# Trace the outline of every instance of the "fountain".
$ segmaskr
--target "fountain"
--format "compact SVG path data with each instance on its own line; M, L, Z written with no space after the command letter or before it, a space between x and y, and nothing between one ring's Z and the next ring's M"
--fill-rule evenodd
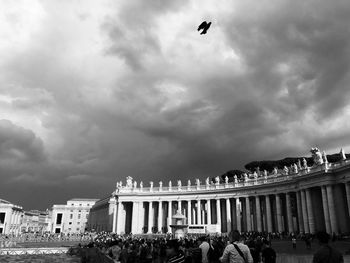
M172 232L177 239L183 238L187 229L188 225L186 224L185 223L186 217L183 215L182 215L180 210L177 210L177 213L172 217L173 221L176 224L170 225Z

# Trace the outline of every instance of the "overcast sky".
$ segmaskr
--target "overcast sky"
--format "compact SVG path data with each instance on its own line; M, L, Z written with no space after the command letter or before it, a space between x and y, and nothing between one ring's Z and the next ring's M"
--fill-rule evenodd
M70 1L0 0L0 197L28 209L44 209L77 197L101 198L113 192L116 182L130 176L147 186L152 179L157 187L161 179L166 186L169 180L203 179L209 176L216 176L233 169L242 169L246 163L255 160L278 159L290 156L309 156L309 149L315 145L329 153L338 152L342 146L348 153L350 148L350 29L350 5L348 0L340 1L299 0L227 1L180 0ZM200 35L196 29L203 20L212 21L211 27L206 35Z

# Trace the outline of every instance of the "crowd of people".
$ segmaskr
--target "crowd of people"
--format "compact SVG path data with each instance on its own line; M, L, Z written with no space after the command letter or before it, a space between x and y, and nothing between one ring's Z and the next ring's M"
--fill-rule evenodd
M86 246L90 248L90 258L92 253L96 256L104 255L114 260L114 262L129 263L155 263L174 262L203 263L230 262L252 263L263 262L267 263L271 262L275 263L276 253L270 246L271 242L271 235L264 235L256 233L245 233L241 234L237 231L233 231L229 236L192 236L181 239L171 239L170 236L156 237L152 239L148 239L141 236L119 236L112 233L103 232L96 234L92 241ZM89 262L89 255L85 254L83 258L82 262Z
M156 237L149 239L142 236L135 236L131 235L121 236L112 233L102 232L95 234L90 243L86 246L90 252L82 255L82 262L86 263L91 262L106 262L96 260L96 257L108 257L112 262L129 263L178 263L182 262L189 263L220 263L218 262L231 263L235 262L244 263L275 263L277 255L271 244L274 239L282 237L276 235L259 233L255 232L244 233L240 233L236 230L231 232L228 236L188 236L182 239L173 239L169 236ZM316 252L313 261L315 263L330 262L343 262L341 254L335 249L328 245L329 235L322 232L316 237L320 242L321 246L320 251ZM300 236L290 235L293 245L293 249L296 244L296 238L301 239L310 240L311 236Z

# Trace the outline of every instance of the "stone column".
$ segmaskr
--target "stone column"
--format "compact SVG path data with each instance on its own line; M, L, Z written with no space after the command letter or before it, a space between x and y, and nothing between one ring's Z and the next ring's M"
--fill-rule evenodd
M329 185L326 187L328 200L329 212L331 229L332 233L334 233L338 234L338 227L336 215L335 208L333 193L332 185Z
M240 233L242 231L241 224L241 214L240 203L239 198L235 198L236 202L236 217L237 225L237 229Z
M310 231L308 221L308 217L306 205L306 201L305 194L304 190L301 190L301 195L302 209L303 219L304 229L305 233L310 233Z
M300 196L301 194L299 190L297 193L296 191L297 203L297 208L298 220L299 232L302 233L304 232L304 228L303 217L302 209L301 198Z
M197 200L197 224L200 225L201 223L201 200Z
M314 215L312 206L311 193L311 189L306 189L306 195L307 211L308 215L309 229L311 234L314 234L315 232L315 226Z
M149 203L149 207L148 222L148 233L152 233L153 221L153 210L152 205L153 207L153 203L151 200Z
M266 195L265 197L266 209L266 214L267 226L267 230L270 234L271 233L273 232L272 227L272 221L271 206L270 199L269 195Z
M350 218L350 183L348 182L346 182L345 185L346 192L346 196L348 208L348 214Z
M132 206L132 220L131 231L133 234L137 234L138 233L139 219L139 203L137 202L133 202Z
M324 215L325 224L326 228L326 232L330 234L332 234L330 222L329 208L328 205L327 195L326 188L325 186L321 186L322 198L323 209Z
M257 231L260 232L262 232L262 224L261 211L260 200L259 196L255 196L256 212Z
M116 233L117 227L117 212L118 214L117 206L117 202L116 197L114 201L113 217L113 221L112 232Z
M178 200L178 209L182 215L182 201L180 200Z
M279 194L276 194L275 197L276 203L276 207L277 223L277 227L279 232L283 232L282 219L282 217L281 202Z
M171 220L172 222L172 201L168 201L168 221L167 219L168 224L167 229L168 227L168 233L171 233L171 229L170 225L172 224Z
M222 226L221 221L221 210L220 199L216 199L216 203L217 217L217 224L219 224L221 230L221 224Z
M207 201L207 205L208 209L207 212L208 216L207 221L209 226L211 223L211 201L209 198Z
M286 193L286 203L287 217L288 229L289 233L290 233L294 232L293 225L292 211L291 200L290 193Z
M119 234L121 233L121 223L122 217L121 219L122 207L121 209L122 202L120 201L118 201L117 216L117 226L116 233Z
M187 220L189 225L192 224L192 213L191 204L191 200L188 200L187 203L188 203L187 208L187 212L188 210L187 215L188 213L187 217Z
M250 231L252 230L251 225L251 219L250 204L249 197L247 197L245 198L246 208L246 215L247 229L245 230Z
M158 214L158 231L162 233L163 231L162 232L163 220L163 214L162 201L159 201Z
M231 208L230 199L228 198L226 198L226 206L227 222L227 233L230 233L231 231L231 226L232 222L231 217Z

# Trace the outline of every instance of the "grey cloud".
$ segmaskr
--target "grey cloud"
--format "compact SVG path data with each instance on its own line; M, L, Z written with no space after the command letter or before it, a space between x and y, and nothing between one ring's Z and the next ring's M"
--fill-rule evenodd
M9 159L11 160L15 159L22 162L40 162L46 160L46 154L44 149L42 140L39 138L37 138L33 132L17 126L11 122L7 120L0 120L0 158L3 160Z

